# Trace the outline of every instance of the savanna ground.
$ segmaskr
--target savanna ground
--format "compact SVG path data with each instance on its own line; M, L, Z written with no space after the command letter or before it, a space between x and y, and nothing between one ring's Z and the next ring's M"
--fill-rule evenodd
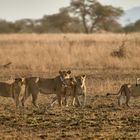
M40 95L38 101L40 109L33 108L31 102L31 98L29 98L24 109L15 109L12 99L7 99L3 97L0 97L0 139L20 139L18 140L27 139L64 139L68 140L79 139L140 139L140 105L139 98L130 100L130 104L131 108L123 107L118 107L116 97L107 97L105 96L107 92L117 92L123 83L135 83L135 79L140 76L140 34L111 34L108 33L104 34L94 34L90 35L76 34L62 34L58 35L54 34L47 35L23 34L0 35L0 77L1 81L5 81L15 77L39 76L42 77L53 77L58 74L59 70L71 69L73 75L86 74L87 76L86 82L87 86L87 100L85 108L67 107L58 108L57 104L51 108L47 108L48 105L53 96ZM125 40L124 49L124 53L122 57L112 56L112 52L120 52L120 47ZM7 66L6 64L10 62L12 63Z

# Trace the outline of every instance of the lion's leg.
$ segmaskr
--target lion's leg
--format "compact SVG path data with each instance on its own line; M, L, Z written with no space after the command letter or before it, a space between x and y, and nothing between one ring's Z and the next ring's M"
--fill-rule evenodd
M122 85L118 93L120 93L120 95L118 97L118 105L121 106L123 104L125 95L126 93L126 92L125 88L126 90L125 85Z
M38 96L38 93L40 92L36 91L32 93L32 102L34 106L38 108L37 100Z
M72 106L76 105L75 104L75 98L76 97L72 96Z
M62 100L61 93L57 93L58 104L61 108L62 104Z
M20 106L19 105L19 95L16 95L15 98L16 107Z
M68 107L69 105L69 96L65 97L65 106Z
M118 105L120 106L124 104L125 101L126 103L125 99L126 101L126 97L123 92L119 95L121 96L118 96Z
M84 92L83 99L83 106L85 106L86 102L86 94Z
M77 90L75 86L73 93L71 95L72 102L71 103L72 106L75 106L75 102L77 102Z
M21 88L20 90L20 88L15 86L14 88L13 86L12 93L13 91L13 96L12 97L16 105L16 109L19 105L19 96Z
M77 107L78 105L78 107L81 106L80 99L79 101L78 94L76 92L76 90L72 96L72 106L75 106L75 102Z
M60 96L58 99L58 103L61 108L62 105L62 98Z
M15 94L13 98L14 101L16 105L16 109L19 105L19 95L14 93Z
M130 96L126 96L126 103L127 107L130 107L128 103L130 100Z
M57 96L55 96L52 101L50 105L52 107L56 101L57 100Z
M129 106L129 104L128 103L130 99L130 92L128 88L128 85L126 85L125 88L125 96L126 100L125 104L126 104L128 108Z
M78 107L82 106L81 105L80 101L78 97L79 96L75 96L75 100Z
M66 107L70 106L68 105L69 101L69 97L71 96L67 95L64 100L65 104Z
M118 105L121 106L120 99L121 99L119 95L118 100Z
M27 99L30 95L30 92L28 91L28 87L29 86L25 87L25 91L23 96L21 100L22 106L24 106L24 104Z
M64 99L64 103L67 108L68 106L68 102L70 94L69 92L66 92Z

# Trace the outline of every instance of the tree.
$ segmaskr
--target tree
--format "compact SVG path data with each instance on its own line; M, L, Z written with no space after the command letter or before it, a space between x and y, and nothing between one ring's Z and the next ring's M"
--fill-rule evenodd
M131 23L127 25L124 27L124 31L128 33L131 32L140 32L140 20L138 20L134 23Z
M41 19L41 23L42 27L43 28L45 32L59 32L57 33L61 32L65 33L66 32L78 32L79 30L74 28L76 25L77 24L79 23L79 19L75 17L71 17L68 12L67 8L61 8L59 12L60 13L58 13L51 15L45 16Z
M13 33L14 31L14 24L11 22L7 22L6 20L2 20L1 18L0 23L0 33Z
M66 14L68 13L63 12L61 12L56 14L45 16L44 16L41 22L43 27L46 32L65 32L66 29L69 22L71 22L71 18Z
M140 19L136 21L134 25L135 31L140 31Z
M116 20L111 21L111 20L105 23L102 23L102 29L106 31L113 32L123 32L123 30L122 25L115 21Z
M14 26L15 24L15 32L25 33L29 33L34 32L34 21L30 19L23 19L15 21Z
M82 23L85 30L85 33L89 33L94 31L92 30L97 30L102 28L104 24L109 23L111 21L116 21L116 20L123 12L124 11L119 8L115 8L111 6L104 6L100 4L100 3L95 0L71 0L71 3L69 8L71 13L72 14L80 19Z

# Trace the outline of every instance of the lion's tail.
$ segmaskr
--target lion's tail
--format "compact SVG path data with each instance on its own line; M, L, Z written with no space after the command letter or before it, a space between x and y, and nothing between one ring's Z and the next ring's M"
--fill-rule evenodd
M122 85L120 89L117 93L107 93L106 96L114 95L118 95L123 91L125 87L124 86L126 85Z
M119 95L119 93L107 93L106 96L115 95Z

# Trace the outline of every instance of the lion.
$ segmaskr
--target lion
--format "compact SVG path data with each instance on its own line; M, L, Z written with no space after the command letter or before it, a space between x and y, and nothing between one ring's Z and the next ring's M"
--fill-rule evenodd
M77 104L78 102L78 105L81 104L79 105L84 107L86 102L86 88L87 90L86 85L86 75L79 75L81 76L76 76L75 79L75 87L74 91L72 95L73 101L72 99L72 104L74 107L75 104L75 100ZM82 96L82 106L81 103L77 100L79 100L78 97L78 96Z
M76 99L76 101L78 105L79 106L80 106L80 102L77 95L74 95L76 85L75 82L75 78L68 78L70 79L65 79L65 86L63 92L61 93L61 97L63 100L62 101L64 102L62 102L67 108L68 106L68 101L67 101L70 96ZM50 105L52 107L56 101L57 100L57 96L55 96L52 101Z
M129 103L130 99L130 97L139 97L140 95L140 84L123 84L120 89L118 93L114 94L110 93L107 93L107 96L112 95L119 95L118 98L118 104L119 106L123 104L123 103L128 107L130 107L128 103Z
M24 103L29 96L32 95L32 102L35 107L38 107L37 102L38 94L39 92L46 95L51 94L56 94L59 106L63 105L62 104L62 98L63 94L65 91L65 89L66 85L65 80L70 78L71 74L71 73L70 69L69 71L59 71L59 75L54 78L46 78L34 77L30 77L25 79L25 92L23 97L21 101L22 102L22 106L24 106Z
M19 105L19 97L21 90L22 85L23 83L23 79L21 78L15 78L15 80L11 83L10 84L5 82L0 82L0 96L5 97L9 97L13 98L13 99L15 102L17 108Z
M85 106L86 96L86 85L85 83L86 75L81 75L79 76L78 76L65 80L66 84L65 90L63 94L64 102L65 106L68 106L68 100L70 96L72 99L72 103L70 104L74 107L76 102L77 106ZM83 96L83 102L82 105L79 99L79 96L83 95L81 96ZM51 105L53 105L57 99L57 97L54 97L52 102Z

